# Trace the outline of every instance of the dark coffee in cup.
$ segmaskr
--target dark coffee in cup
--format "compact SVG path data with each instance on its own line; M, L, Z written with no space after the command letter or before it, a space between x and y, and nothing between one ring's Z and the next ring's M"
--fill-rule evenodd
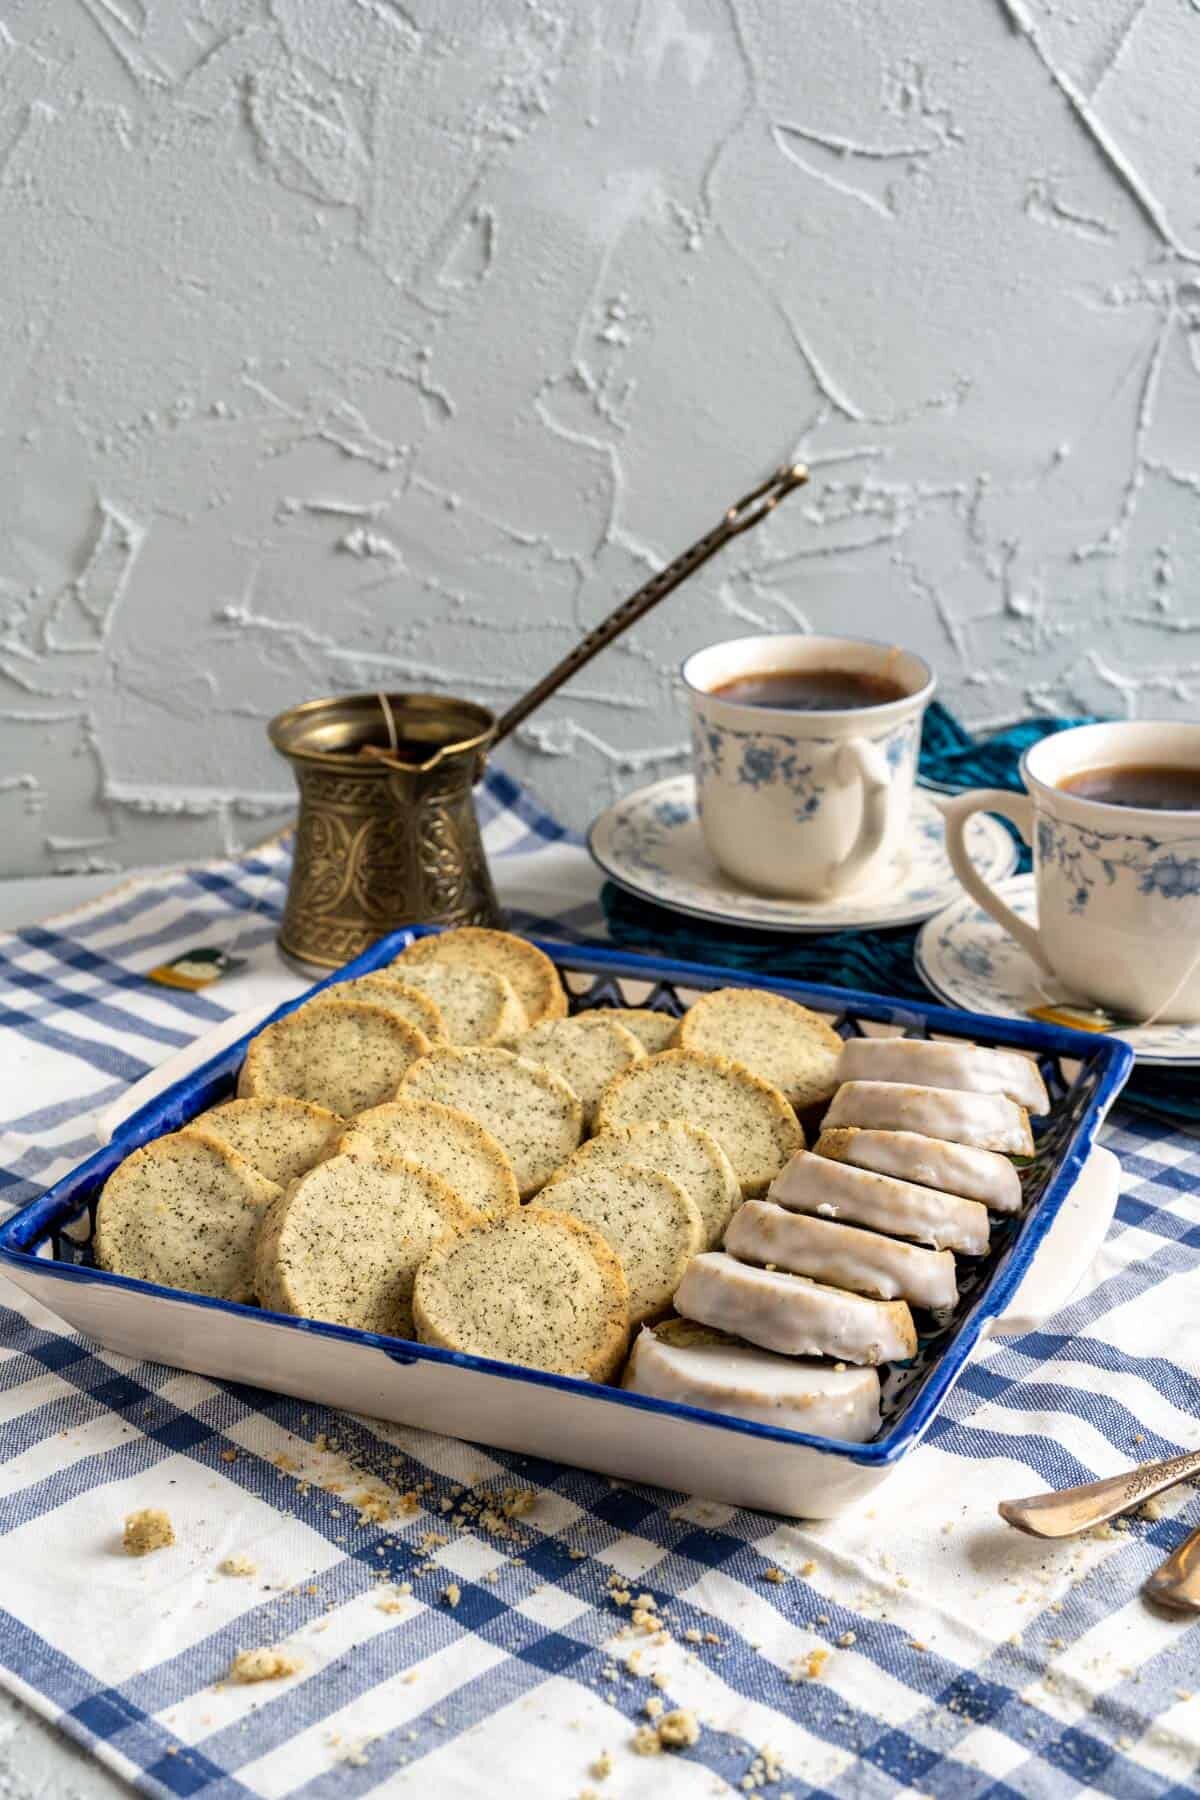
M1090 768L1066 776L1057 784L1061 790L1078 798L1112 805L1164 811L1200 811L1200 767L1128 764Z
M710 690L714 697L736 704L800 712L849 711L885 705L906 697L909 689L888 676L871 672L833 669L784 669L742 674Z

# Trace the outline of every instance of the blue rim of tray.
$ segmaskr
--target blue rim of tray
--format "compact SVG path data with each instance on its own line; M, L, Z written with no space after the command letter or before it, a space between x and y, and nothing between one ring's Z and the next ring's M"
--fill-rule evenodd
M634 1408L781 1445L811 1449L870 1468L893 1465L921 1440L989 1322L1005 1311L1093 1148L1100 1126L1134 1066L1133 1052L1116 1038L1031 1022L963 1012L934 1004L898 1003L876 994L799 981L771 979L710 965L530 938L561 970L672 987L764 986L821 1011L1024 1049L1042 1057L1088 1064L1096 1083L1042 1194L1020 1217L1015 1237L909 1402L891 1425L866 1444L853 1444L747 1420L590 1381L205 1296L39 1254L37 1249L78 1218L115 1168L133 1149L190 1121L196 1114L226 1097L250 1038L267 1023L293 1011L316 992L389 963L414 938L436 933L438 928L416 926L386 935L357 958L274 1011L250 1031L122 1121L109 1143L0 1225L0 1267L76 1283L103 1283L133 1295L145 1295L377 1350L400 1366L428 1362L568 1392L597 1403Z

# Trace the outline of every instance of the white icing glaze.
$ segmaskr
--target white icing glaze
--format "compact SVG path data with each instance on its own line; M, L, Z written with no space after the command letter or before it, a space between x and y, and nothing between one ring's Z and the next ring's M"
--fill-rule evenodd
M707 1252L692 1260L674 1299L678 1313L787 1356L828 1356L857 1364L871 1365L909 1358L916 1350L915 1331L907 1304L869 1299L818 1284L801 1276L753 1267L721 1252Z
M794 1212L772 1203L750 1200L739 1208L725 1234L725 1248L738 1259L760 1265L772 1265L855 1293L885 1300L901 1299L934 1310L952 1307L958 1297L953 1253L922 1248L870 1231Z
M1003 1095L965 1092L950 1089L867 1080L846 1081L836 1093L823 1121L826 1126L845 1125L890 1130L904 1130L1004 1153L1031 1154L1034 1147L1026 1111Z
M988 1211L981 1203L825 1158L811 1152L798 1153L771 1186L767 1198L790 1210L857 1224L939 1249L953 1249L972 1256L985 1253L989 1239Z
M632 1391L777 1427L847 1442L867 1442L879 1429L880 1388L877 1372L869 1367L834 1368L830 1365L779 1356L754 1346L721 1340L680 1345L658 1337L652 1330L641 1330L622 1385Z
M1023 1198L1019 1173L1013 1164L1001 1154L904 1131L886 1131L849 1127L823 1130L814 1149L817 1155L981 1202L997 1213L1012 1213L1020 1210Z
M843 1045L836 1070L837 1081L873 1080L892 1083L921 1084L946 1089L982 1093L1000 1093L1039 1117L1049 1112L1049 1099L1037 1063L1020 1053L963 1043L901 1038L859 1038L848 1039Z

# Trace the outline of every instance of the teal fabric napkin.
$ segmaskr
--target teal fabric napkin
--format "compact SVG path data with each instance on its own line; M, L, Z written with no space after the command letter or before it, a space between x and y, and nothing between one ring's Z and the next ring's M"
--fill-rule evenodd
M606 881L600 895L610 934L616 944L778 977L814 981L927 1002L931 993L915 970L913 948L919 926L800 935L772 934L697 920L636 898ZM1021 788L1019 765L1022 752L1042 738L1068 726L1092 722L1085 718L1034 717L980 738L971 733L936 700L925 715L919 765L920 780L946 793L978 787ZM1125 1103L1177 1125L1200 1127L1200 1070L1139 1067L1123 1095ZM1029 852L1018 839L1020 872L1030 868Z

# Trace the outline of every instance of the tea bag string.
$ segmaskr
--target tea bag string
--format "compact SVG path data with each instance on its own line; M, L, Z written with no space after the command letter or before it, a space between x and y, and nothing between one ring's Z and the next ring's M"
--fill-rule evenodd
M1198 947L1181 976L1154 1010L1144 1018L1121 1026L1120 1030L1142 1030L1150 1028L1157 1024L1164 1013L1173 1003L1200 966L1200 947ZM1051 1005L1061 1004L1062 996L1051 994L1044 977L1039 970L1035 975L1036 985L1040 998Z
M1163 1014L1173 1003L1200 965L1200 946L1191 958L1186 969L1165 998L1151 1014L1140 1022L1136 1029L1144 1029L1157 1023Z
M389 739L389 749L394 756L397 752L399 747L399 739L392 707L386 694L379 691L376 695L382 712Z

